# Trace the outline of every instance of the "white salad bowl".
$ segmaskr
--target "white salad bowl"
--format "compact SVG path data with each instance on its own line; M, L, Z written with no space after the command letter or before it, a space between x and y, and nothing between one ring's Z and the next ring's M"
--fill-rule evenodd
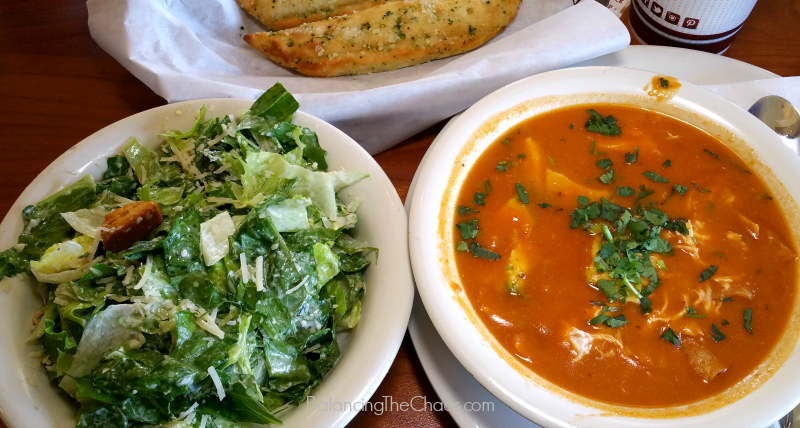
M412 305L413 289L407 246L407 217L399 197L389 179L372 157L350 137L326 122L302 112L296 112L293 122L316 131L322 148L326 150L330 170L340 169L368 172L371 176L339 192L344 202L358 196L364 200L358 211L360 220L353 233L354 237L380 249L380 260L365 271L366 292L359 324L353 331L338 335L342 356L318 388L313 391L315 404L305 404L278 414L286 427L342 427L354 417L359 407L351 404L368 401L390 368L404 336ZM9 428L48 427L75 427L79 405L55 385L51 385L40 363L28 355L37 348L25 342L31 331L31 317L41 306L41 298L36 294L34 281L20 276L3 282L3 290L0 294L0 311L3 315L4 327L0 331L0 416ZM183 102L151 109L119 121L95 133L74 146L48 166L25 190L0 225L0 249L14 246L22 229L22 208L37 202L87 174L97 177L105 170L105 158L120 153L124 144L133 136L152 149L158 146L158 135L167 130L191 128L195 120L194 114L205 104L208 108L207 117L220 117L248 109L254 101L241 99L208 99ZM326 406L321 403L341 403Z
M758 370L759 376L750 376L733 387L746 392L737 394L727 392L698 403L663 409L647 409L607 405L573 394L539 377L503 348L481 322L463 290L454 264L453 219L460 184L483 150L511 127L532 116L568 105L602 103L630 104L665 113L701 127L720 139L740 155L762 178L781 204L790 226L795 247L800 240L800 216L796 201L800 201L800 161L769 128L745 111L709 91L684 82L672 99L660 100L648 95L645 89L656 75L645 71L606 67L587 67L548 72L513 83L485 97L447 125L430 150L418 175L410 210L409 241L413 271L418 291L434 325L446 344L460 362L480 383L500 400L523 416L544 427L640 427L651 428L764 427L777 420L800 403L800 350L797 339L800 323L800 293L795 294L794 307L787 330L772 355ZM760 384L749 384L754 378L761 379Z

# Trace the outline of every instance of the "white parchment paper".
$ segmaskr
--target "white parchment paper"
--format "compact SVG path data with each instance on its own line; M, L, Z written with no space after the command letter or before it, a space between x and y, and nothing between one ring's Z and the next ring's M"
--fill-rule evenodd
M573 0L524 0L517 17L507 29L481 48L466 54L394 71L369 75L328 78L305 77L270 62L241 39L244 34L266 30L263 26L241 10L235 0L88 0L89 30L99 45L155 92L170 102L215 97L255 98L278 81L297 97L303 111L319 117L338 127L375 154L464 109L491 92L518 79L585 60L621 49L630 43L629 32L615 15L595 1L584 1L573 7Z

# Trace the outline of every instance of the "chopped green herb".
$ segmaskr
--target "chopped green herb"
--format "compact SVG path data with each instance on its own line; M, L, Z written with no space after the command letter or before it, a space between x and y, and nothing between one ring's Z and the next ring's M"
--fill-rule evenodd
M498 171L501 172L505 172L509 166L510 167L516 165L516 162L502 161L498 163L498 165L494 168Z
M658 265L660 269L664 270L668 270L666 265L664 261L660 259L657 260L657 265Z
M668 80L663 78L659 78L659 80L661 87L666 88L669 86L669 82Z
M508 287L511 295L523 297L523 293L521 288L517 282L512 282L508 284Z
M721 252L717 251L714 251L711 253L718 257L723 258L723 259L726 258L725 254Z
M523 204L528 204L529 202L528 196L526 191L523 185L519 183L515 183L515 186L518 194Z
M525 153L521 153L516 156L520 159L522 159L526 157L526 154Z
M642 175L651 180L655 182L667 183L670 181L669 180L661 176L656 173L651 171L648 171L642 174Z
M485 186L487 193L487 194L491 193L491 185L490 180L486 180L485 182Z
M616 191L616 195L624 197L628 197L636 195L636 191L630 187L624 186L617 186Z
M552 157L548 156L548 159L551 165L552 165L554 169L555 167L556 169L557 165L555 161Z
M467 240L468 239L474 239L477 235L478 231L477 227L478 223L478 219L473 219L467 222L460 222L456 225L460 232L463 239Z
M590 148L590 153L593 154L594 154L595 142L596 141L592 140Z
M510 140L508 139L505 140L500 143L503 144L509 144L510 142Z
M712 331L711 335L713 339L717 342L721 342L723 340L727 338L727 336L722 333L716 325L712 323L711 327Z
M662 338L676 346L680 346L681 345L681 341L671 328L667 328L669 329L665 330L661 337Z
M640 185L639 188L641 192L637 197L637 201L638 201L654 193L654 191L652 190L648 190L644 185Z
M563 138L560 139L561 142L565 142L565 139Z
M668 160L663 163L663 166L666 167L670 167L671 165L671 160L668 159Z
M465 241L461 241L456 247L457 251L464 252L469 250L467 243Z
M694 318L705 318L708 316L703 314L698 314L696 310L692 307L688 306L690 307L686 307L686 312L685 317Z
M625 159L628 164L634 163L638 159L639 149L638 147L635 147L635 152L633 153L626 153L625 155Z
M476 34L477 30L476 28L471 25L469 25L468 30L468 32L470 36L474 36Z
M690 189L687 187L683 186L679 184L675 184L673 187L673 190L677 192L682 196L686 195L684 194Z
M574 124L571 123L569 126L569 129L573 129L574 128Z
M488 260L495 261L501 259L499 254L483 248L480 244L474 242L469 245L469 249L472 254L476 257L483 258Z
M701 193L705 193L706 191L706 187L705 187L701 190L697 184L693 182L690 184L693 184L696 189Z
M612 180L614 176L614 170L612 169L607 172L599 177L598 180L603 183L605 184L609 184Z
M466 206L459 206L458 209L458 214L461 215L465 215L471 213L477 213L480 211L474 210Z
M475 205L484 206L485 204L485 198L488 194L477 192L476 192L474 196L474 201L473 201Z
M726 319L722 319L721 324L723 325L721 326L726 326L730 325L729 321Z
M578 196L577 200L579 204L584 205L584 206L589 204L589 199L585 196L581 196Z
M714 157L714 158L718 158L718 155L713 152L709 151L711 150L705 149L704 148L704 152L705 152L710 155Z
M602 324L608 327L613 328L621 327L629 322L624 315L620 315L616 317L611 317L606 314L609 312L613 312L617 310L617 307L610 307L603 305L600 314L590 320L590 325L595 325Z
M621 135L621 131L617 124L617 120L612 116L604 117L592 109L586 111L591 115L588 121L585 125L587 131L599 133L608 136L616 136Z
M722 298L717 299L721 302L728 302L733 301L735 300L731 297L726 297Z
M541 203L536 205L540 206L543 209L545 209L550 207L553 206L547 203Z
M713 276L717 270L719 266L711 265L710 266L701 272L698 282L702 282L707 280Z
M596 166L597 166L603 169L609 169L613 164L612 160L605 158L607 159L601 159L596 162Z
M748 332L752 333L752 328L751 324L752 320L752 309L750 308L746 308L743 313L744 323L744 327Z

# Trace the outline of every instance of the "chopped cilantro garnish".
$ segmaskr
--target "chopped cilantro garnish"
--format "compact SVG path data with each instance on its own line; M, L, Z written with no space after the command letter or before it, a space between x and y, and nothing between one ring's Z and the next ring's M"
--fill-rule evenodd
M669 180L661 176L656 173L651 171L648 171L642 174L642 175L651 180L655 182L667 183L670 181Z
M667 328L669 329L665 330L661 337L662 338L676 346L680 346L681 345L681 341L671 328Z
M547 203L541 203L536 205L540 206L543 209L545 209L550 207L553 206Z
M722 298L717 299L721 302L727 302L734 301L733 297L725 297L723 298Z
M668 160L663 163L663 166L666 167L670 167L671 165L671 160L668 159Z
M555 167L556 169L557 165L554 159L550 156L548 156L548 159L551 165L552 165L554 169Z
M717 342L721 342L723 340L727 338L727 336L722 333L716 325L712 323L711 327L712 331L711 335L713 339Z
M596 162L596 166L597 166L603 169L609 169L613 164L612 160L605 158L607 159L601 159Z
M480 211L474 210L466 206L459 206L458 209L458 214L461 215L465 215L471 213L477 213Z
M638 201L654 193L654 191L646 189L645 185L640 185L639 188L641 192L637 197L637 201Z
M718 257L723 258L723 259L726 258L725 254L721 252L717 251L714 251L711 253Z
M460 222L456 225L459 230L461 234L463 239L467 240L468 239L474 239L477 235L478 231L477 227L478 223L478 219L473 219L467 222Z
M609 307L604 304L601 308L601 313L595 317L591 319L589 323L592 325L602 324L608 327L613 328L621 327L629 322L624 315L620 315L615 317L608 316L607 313L616 311L619 308L615 307Z
M746 308L743 313L744 323L744 327L748 332L752 333L752 328L751 324L752 320L752 309L750 308Z
M590 153L593 154L594 154L595 141L593 140L592 140L590 148Z
M607 172L599 177L598 180L603 183L605 184L609 184L613 179L614 175L614 170L612 169Z
M573 129L574 128L574 124L571 123L569 126L569 129Z
M488 194L477 192L476 192L474 196L474 203L475 205L484 206L485 204L485 200L484 200L487 195Z
M705 149L704 148L704 152L705 152L710 155L714 157L714 158L718 158L718 155L713 152L709 151L711 150Z
M523 293L521 288L517 282L512 282L508 284L508 287L511 295L523 297Z
M526 154L525 153L521 153L516 156L520 159L522 159L526 157Z
M495 261L501 259L499 254L483 248L480 244L474 242L469 245L469 249L472 254L476 257L483 258L488 260Z
M702 282L707 280L713 276L717 270L719 266L711 265L710 266L701 272L698 282Z
M497 163L499 164L494 168L498 171L501 172L505 172L509 166L510 167L516 165L516 162L502 161Z
M704 314L698 314L696 310L693 307L689 306L690 307L686 307L686 312L685 316L691 318L705 318L708 316Z
M510 142L510 140L508 139L505 140L500 143L503 144L509 144Z
M523 204L528 204L529 202L528 196L526 191L523 185L519 183L515 183L515 186L518 194Z
M465 241L461 241L456 247L457 251L464 252L469 250L467 243Z
M486 180L485 182L485 186L487 193L487 194L491 193L491 184L490 180Z
M625 155L625 159L628 164L634 163L638 159L639 149L640 148L636 147L634 153L626 153Z
M582 196L578 196L577 200L579 204L583 205L587 205L589 204L589 200L586 196L580 195Z
M726 326L730 325L729 321L726 319L722 319L721 324L723 325L721 326Z
M701 190L697 184L693 182L690 184L693 184L696 189L701 193L705 193L706 191L706 187L705 187Z
M624 197L628 197L636 195L636 191L630 187L624 186L617 186L616 191L617 195L620 196Z
M669 82L668 80L663 78L659 78L659 82L661 86L661 87L666 88L669 86Z
M689 190L689 188L681 185L680 184L676 184L673 186L673 190L677 192L682 196Z
M604 117L592 109L586 111L591 115L588 121L585 125L587 131L599 133L608 136L616 136L621 135L621 131L617 124L617 120L612 116Z

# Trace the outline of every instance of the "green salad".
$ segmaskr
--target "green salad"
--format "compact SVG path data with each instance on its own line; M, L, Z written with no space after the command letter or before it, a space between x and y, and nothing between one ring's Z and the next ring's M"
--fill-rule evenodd
M327 171L326 154L313 131L290 123L299 103L278 83L238 116L206 119L204 106L191 130L164 132L161 147L154 151L134 140L126 144L121 155L107 158L107 168L98 181L88 175L46 199L23 210L24 229L16 246L0 253L0 277L31 273L41 285L45 305L35 315L31 341L41 346L41 360L50 379L81 403L77 427L112 428L155 426L213 428L282 423L274 414L292 405L299 405L321 382L340 356L336 329L353 329L359 321L365 288L362 274L370 263L365 256L376 250L346 233L357 224L358 198L344 204L338 197L339 190L368 176L365 172ZM160 224L124 251L112 252L103 246L106 216L138 201L154 201L164 216Z

